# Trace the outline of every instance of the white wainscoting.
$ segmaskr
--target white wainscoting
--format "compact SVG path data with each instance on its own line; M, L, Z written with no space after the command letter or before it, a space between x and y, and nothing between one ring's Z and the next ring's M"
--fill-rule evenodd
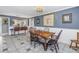
M0 35L2 35L2 18L0 16Z
M2 50L2 36L0 36L0 53Z
M75 29L69 29L57 28L49 28L50 33L51 32L55 32L56 36L58 34L60 30L64 30L63 31L59 39L59 42L62 42L70 45L70 43L72 39L76 39L77 38L76 34L77 36L77 32L79 32L79 30ZM44 27L36 27L37 29L45 30L47 28L44 29Z

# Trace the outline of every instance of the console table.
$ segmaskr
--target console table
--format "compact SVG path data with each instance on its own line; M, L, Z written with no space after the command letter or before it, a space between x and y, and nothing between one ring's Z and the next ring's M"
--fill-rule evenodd
M29 28L25 27L14 27L13 29L9 29L12 31L10 32L14 31L14 36L17 31L18 33L18 35L20 31L24 31L26 34L26 30Z

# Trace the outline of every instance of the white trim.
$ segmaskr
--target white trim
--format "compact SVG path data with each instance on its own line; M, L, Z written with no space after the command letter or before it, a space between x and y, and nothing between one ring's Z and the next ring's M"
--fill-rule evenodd
M29 17L29 18L37 16L43 15L56 12L61 11L72 8L77 7L75 6L71 6L73 7L68 7L59 9L52 12L48 12L43 14L33 16Z

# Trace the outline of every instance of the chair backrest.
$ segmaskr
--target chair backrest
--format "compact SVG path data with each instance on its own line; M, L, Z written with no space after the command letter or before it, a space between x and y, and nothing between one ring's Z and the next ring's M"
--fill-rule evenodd
M79 32L77 32L77 39L79 42Z
M29 31L30 35L30 38L32 38L36 37L36 34L31 31Z
M48 44L53 44L57 43L62 31L62 29L56 37L55 40L52 40L52 39L48 41ZM54 41L54 42L53 43L53 41Z
M57 42L63 30L61 30L57 36L56 38Z

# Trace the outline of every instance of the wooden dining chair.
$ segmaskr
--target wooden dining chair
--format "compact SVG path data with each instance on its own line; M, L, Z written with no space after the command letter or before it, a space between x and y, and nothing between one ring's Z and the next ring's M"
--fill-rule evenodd
M37 36L37 35L30 31L29 30L30 34L30 38L31 46L33 42L34 43L34 47L35 49L36 45L39 41L37 40L39 40Z
M71 40L70 48L73 47L73 43L75 43L75 48L78 48L79 40L79 32L77 32L77 39Z
M63 30L61 30L57 36L55 37L57 38L52 38L48 41L48 45L51 46L53 45L56 52L57 53L58 52L57 49L59 49L58 41Z

